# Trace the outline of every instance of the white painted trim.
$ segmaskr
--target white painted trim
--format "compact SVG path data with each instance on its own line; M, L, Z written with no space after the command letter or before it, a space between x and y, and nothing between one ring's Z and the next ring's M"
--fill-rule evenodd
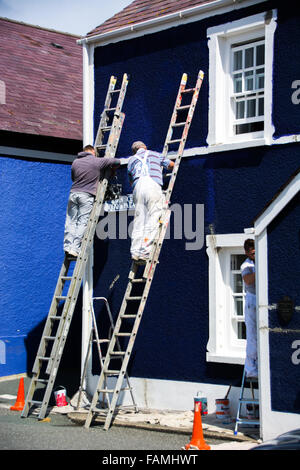
M260 235L272 221L282 210L293 198L300 190L300 172L293 179L279 194L266 209L258 218L255 222L255 231L256 237Z
M93 45L84 44L83 49L83 146L94 143L94 126L93 124L94 106L94 46ZM90 334L92 326L90 309L93 293L93 247L91 247L90 253L83 279L82 321L82 343L81 366L81 375L83 374L84 364L88 349ZM85 381L83 385L86 389L88 385L89 379L92 373L92 357L90 353L88 360Z
M156 18L131 25L115 29L114 30L88 37L83 38L77 41L79 44L94 43L98 46L104 46L110 43L127 40L165 30L166 29L201 20L214 15L221 15L235 10L252 6L256 4L262 3L266 0L245 0L242 2L238 2L235 0L216 0L208 4L203 4Z
M27 149L14 147L0 146L0 155L7 155L16 157L20 157L33 159L40 160L50 160L60 162L72 162L76 156L74 155L58 153L44 151Z
M215 146L220 147L220 145L243 142L248 146L253 139L257 145L257 141L264 141L264 145L269 145L272 141L272 136L274 132L274 127L272 124L272 89L274 38L274 34L277 24L277 11L272 9L272 18L266 19L267 12L265 12L250 16L231 22L207 29L209 56L209 75L210 79L209 88L209 104L208 119L209 127L207 139L208 147ZM234 135L232 129L233 118L230 103L230 91L232 87L230 62L231 58L231 46L237 42L251 41L260 37L264 37L265 43L265 77L264 100L264 131L253 133L252 136L248 134Z
M206 239L207 247L207 253L209 260L209 271L208 275L209 279L209 339L207 345L207 349L206 358L208 362L219 362L237 364L244 364L245 360L245 347L240 344L232 345L230 341L230 329L225 309L227 304L227 291L224 264L227 258L226 249L235 250L240 250L247 238L253 238L253 233L246 233L228 234L207 235Z
M189 411L193 410L194 404L194 397L201 396L207 398L208 412L210 415L216 411L215 400L224 398L229 389L228 385L170 380L153 379L130 377L130 384L133 390L134 398L137 406L141 409L184 411ZM232 417L236 417L240 387L232 387L228 397L230 401L230 412ZM131 394L128 391L120 393L120 397L118 403L124 406L132 405ZM96 389L99 378L98 374L91 377L91 393L93 394ZM108 387L113 389L113 381L108 380ZM250 389L248 394L246 391L246 396L250 397Z

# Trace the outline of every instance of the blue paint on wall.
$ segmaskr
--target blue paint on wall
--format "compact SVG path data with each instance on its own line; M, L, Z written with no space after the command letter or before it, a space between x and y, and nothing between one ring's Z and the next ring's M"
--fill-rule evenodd
M31 348L36 348L41 336L31 334L44 320L48 313L58 274L63 257L63 250L62 245L65 213L70 183L70 165L31 161L20 159L0 157L1 186L4 198L0 213L0 222L2 237L2 242L0 248L0 262L2 277L2 294L0 298L0 340L6 344L6 352L5 363L0 363L0 376L21 373L28 371L28 357L34 356L35 352Z
M268 246L269 304L276 304L285 296L291 297L295 306L300 306L300 194L299 192L270 225L268 229ZM292 360L292 356L295 351L293 344L295 340L299 340L300 320L299 312L294 310L291 322L283 323L280 319L277 311L270 310L269 321L270 328L281 328L284 332L276 333L271 331L269 335L272 397L272 409L278 411L300 413L300 366Z

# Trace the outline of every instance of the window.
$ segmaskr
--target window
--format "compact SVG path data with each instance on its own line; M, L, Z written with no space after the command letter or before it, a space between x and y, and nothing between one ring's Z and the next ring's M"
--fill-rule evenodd
M274 130L272 123L272 79L274 34L276 27L276 10L267 12L208 29L210 93L209 98L209 130L207 141L209 145L215 145L233 144L237 142L251 142L257 144L271 143Z
M265 48L264 41L257 41L257 42L244 45L232 46L231 63L232 61L231 74L233 92L231 96L231 104L234 116L233 123L233 134L237 135L252 132L262 131L264 128L264 76Z
M209 340L207 346L207 360L210 362L216 362L244 364L246 344L246 332L244 314L244 304L245 294L243 290L243 286L240 268L245 258L243 245L246 238L251 238L252 235L246 234L211 235L207 236L207 252L209 259Z

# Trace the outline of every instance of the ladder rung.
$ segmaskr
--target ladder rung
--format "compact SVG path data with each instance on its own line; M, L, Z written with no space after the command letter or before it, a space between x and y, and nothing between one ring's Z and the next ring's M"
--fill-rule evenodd
M48 383L49 380L45 379L34 378L34 381L37 382L44 383Z
M115 389L101 389L96 391L98 391L98 393L114 393L115 391ZM121 388L120 391L129 391L133 389L129 387L123 387L125 388Z
M41 361L49 361L50 359L50 357L37 356L37 359Z
M181 92L183 93L190 93L195 91L195 88L188 88L190 89L186 89Z
M107 144L99 145L96 144L96 148L99 149L105 149L107 146Z
M113 126L103 126L105 127L100 127L99 131L104 131L105 132L109 131L112 127Z
M177 143L181 142L181 139L173 139L175 140L171 140L166 142L168 146L169 143L170 144Z
M146 281L146 279L144 278L140 278L136 279L132 279L131 282L134 283L145 283Z
M119 355L124 355L127 353L123 351L118 351L120 352L116 351L112 351L111 353L110 351L110 355L118 356Z
M121 371L119 370L108 370L104 372L106 375L119 375Z
M176 123L172 124L172 127L181 127L185 126L186 122L179 122L181 123Z
M34 400L33 400L28 401L32 404L40 404L40 406L43 402L42 401Z
M107 108L103 111L106 112L114 111L118 108L115 107L113 108Z
M56 296L55 298L58 300L66 300L67 298L67 296Z
M110 93L118 93L122 90L120 89L116 89L118 90L111 90Z
M129 318L136 318L137 315L135 314L124 314L119 316L122 318L126 318L124 319Z
M49 341L54 340L57 338L54 336L44 336L43 339L46 340L51 340Z
M59 316L51 316L48 318L55 320L59 320L63 317Z
M259 404L259 400L257 399L248 399L245 398L238 400L243 403L248 403Z
M116 333L116 336L124 337L129 336L131 336L132 333Z
M140 300L144 297L142 296L130 296L126 297L127 302L129 300Z
M61 279L64 280L72 280L72 276L61 276Z

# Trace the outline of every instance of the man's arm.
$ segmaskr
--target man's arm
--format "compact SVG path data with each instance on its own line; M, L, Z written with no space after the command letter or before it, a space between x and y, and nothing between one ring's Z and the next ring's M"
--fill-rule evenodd
M255 272L247 274L246 273L243 277L243 279L246 285L253 285L255 282Z

